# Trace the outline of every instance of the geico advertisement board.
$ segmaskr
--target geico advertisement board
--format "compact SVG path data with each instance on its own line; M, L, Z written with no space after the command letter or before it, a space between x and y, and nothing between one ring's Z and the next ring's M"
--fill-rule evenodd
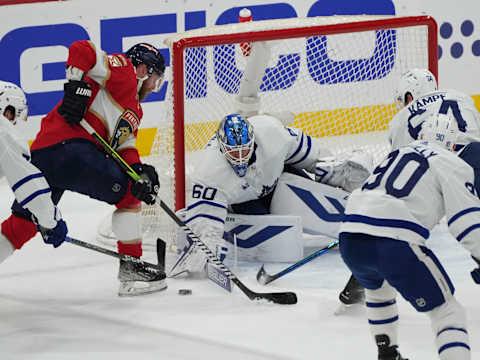
M479 92L474 85L462 86L459 82L465 69L452 70L454 65L476 59L477 49L473 43L461 45L466 49L471 45L472 55L459 60L459 45L453 39L456 35L473 39L476 32L472 30L479 21L472 20L455 33L455 28L462 17L454 15L457 10L454 6L439 5L436 1L425 1L418 3L411 1L372 0L365 2L350 0L339 1L335 0L307 1L303 0L280 2L266 0L245 2L196 0L172 1L144 0L140 2L131 2L79 0L60 2L1 6L2 20L0 27L0 79L17 83L25 90L33 123L24 130L32 138L38 129L40 117L51 109L61 99L63 84L65 80L65 62L69 45L75 40L90 39L108 53L124 51L137 42L146 41L159 46L168 62L169 50L163 44L163 40L174 33L214 25L219 25L237 22L239 9L249 7L255 15L255 20L278 19L321 16L337 14L405 15L430 14L439 19L440 39L450 39L447 44L440 43L440 77L442 86L456 87L472 94ZM157 119L162 116L166 90L171 85L168 78L161 91L148 97L145 104L145 117L142 127L154 127ZM377 61L389 50L373 46L365 57ZM480 11L480 6L473 1L464 1L471 14ZM444 67L452 74L448 84L443 77ZM358 56L352 53L352 59L342 59L342 61L358 61ZM345 81L363 81L347 77ZM209 97L207 92L196 96ZM464 79L472 78L470 72Z

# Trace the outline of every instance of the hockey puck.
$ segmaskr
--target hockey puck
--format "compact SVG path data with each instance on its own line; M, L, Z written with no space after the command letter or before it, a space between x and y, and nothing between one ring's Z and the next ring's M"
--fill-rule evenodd
M179 289L178 292L179 295L190 295L192 294L192 290L190 289Z

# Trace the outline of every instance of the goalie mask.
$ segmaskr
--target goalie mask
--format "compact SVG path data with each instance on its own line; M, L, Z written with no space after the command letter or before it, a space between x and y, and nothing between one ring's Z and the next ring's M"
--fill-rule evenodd
M412 98L416 99L426 94L437 90L437 83L434 75L428 69L411 69L402 75L398 83L396 91L394 95L396 104L402 108L407 105L407 95L411 94Z
M253 153L254 145L254 138L253 127L248 121L237 114L229 114L220 123L216 135L220 150L231 165L236 174L240 177L245 176L247 169L248 163Z
M16 124L17 120L26 120L28 113L28 109L25 95L22 89L21 89L16 85L12 83L8 82L0 81L0 114L7 118L8 120L14 124Z
M419 134L419 139L424 140L438 144L450 151L454 151L457 139L458 133L458 129L455 121L449 115L436 113L438 114L432 114L423 122L421 130Z

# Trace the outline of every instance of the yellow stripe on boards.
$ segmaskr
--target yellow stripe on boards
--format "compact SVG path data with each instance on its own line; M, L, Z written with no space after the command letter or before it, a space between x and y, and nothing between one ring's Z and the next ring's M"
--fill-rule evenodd
M157 129L155 128L146 128L142 129L139 129L138 132L137 137L136 146L141 157L148 156L151 152L152 146L156 135Z
M388 105L378 105L357 107L331 110L324 110L313 112L308 112L296 114L293 126L301 129L307 134L319 138L329 136L336 136L350 134L355 134L388 129L388 124L397 111L392 103Z
M397 111L392 103L388 105L375 105L332 110L325 110L295 114L295 120L292 126L300 128L307 134L315 137L336 136L348 134L358 134L360 133L388 129L388 124ZM137 141L137 146L141 156L146 156L154 154L166 153L171 154L173 151L173 127L159 129L155 128L145 128L139 129ZM202 148L214 134L219 122L206 122L202 123L190 124L185 127L186 141L185 140L186 151L190 152L198 150ZM472 95L476 107L480 112L480 95ZM160 136L160 141L154 142L156 136Z

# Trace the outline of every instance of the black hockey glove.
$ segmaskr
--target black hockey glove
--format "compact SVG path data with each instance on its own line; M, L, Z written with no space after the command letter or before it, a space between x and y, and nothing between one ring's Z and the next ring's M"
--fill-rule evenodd
M137 163L131 165L132 169L143 179L132 183L131 188L131 192L134 197L144 202L149 205L155 204L160 185L157 172L153 166L146 164Z
M478 264L478 267L471 272L471 274L472 278L475 283L480 285L480 259L478 259L472 256L473 260Z
M51 244L55 248L59 247L65 240L68 230L66 224L64 220L60 219L55 227L51 229L45 228L37 224L37 230L41 233L43 240L46 244Z
M64 96L61 104L58 109L59 114L64 118L69 125L78 125L84 116L87 108L88 101L92 94L92 91L89 83L79 80L71 80L64 84Z

